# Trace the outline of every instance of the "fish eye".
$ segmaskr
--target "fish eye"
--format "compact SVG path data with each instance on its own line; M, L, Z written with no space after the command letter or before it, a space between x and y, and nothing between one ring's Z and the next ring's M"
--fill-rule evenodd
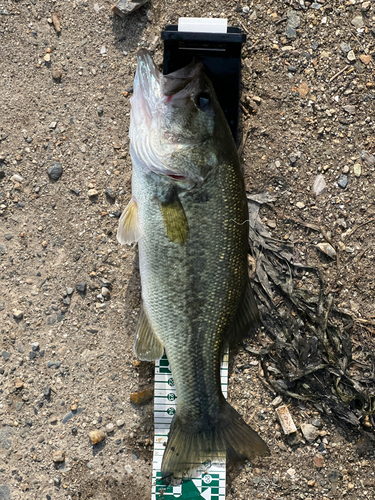
M196 98L196 104L198 108L202 111L205 111L209 109L210 105L210 97L208 93L205 92L199 93Z

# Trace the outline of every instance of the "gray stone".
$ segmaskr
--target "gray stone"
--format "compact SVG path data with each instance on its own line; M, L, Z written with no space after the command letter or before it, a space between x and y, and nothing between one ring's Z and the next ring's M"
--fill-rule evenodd
M313 190L316 196L318 196L322 194L327 189L327 185L325 181L324 176L321 174L319 174L315 179L313 186Z
M103 108L102 106L98 106L97 108L97 112L99 116L102 116L103 114Z
M60 476L56 476L54 479L54 485L58 487L60 486L61 482L61 478Z
M49 398L51 394L51 390L50 386L47 385L43 391L43 393L44 397Z
M32 346L32 350L34 351L38 351L39 349L39 344L38 342L34 342L30 345Z
M369 167L374 167L375 165L375 156L365 150L364 149L361 153L360 157L363 162Z
M11 448L11 444L10 436L12 436L14 432L13 428L6 426L0 430L0 447L7 450Z
M340 47L343 52L348 53L351 49L350 45L344 42L340 44Z
M357 28L361 28L365 25L364 24L362 16L355 16L357 17L353 18L351 22L353 26L355 26Z
M9 487L6 485L0 485L0 500L11 500L10 491Z
M62 300L64 301L62 301L64 305L70 305L71 300L70 297L67 296L67 297Z
M351 115L355 114L356 110L355 106L353 105L346 105L342 108L349 114L353 114Z
M287 24L293 28L298 28L300 25L300 18L297 12L293 10L289 10L287 13Z
M311 8L317 10L321 8L322 6L322 4L315 2L311 5Z
M30 351L29 354L29 360L32 360L36 358L37 357L37 353L34 351Z
M343 189L345 189L347 187L348 181L348 177L345 175L340 175L338 182L338 185Z
M21 410L23 406L23 402L17 401L15 403L15 409L16 411L20 411Z
M10 240L14 237L13 236L11 233L8 233L4 234L5 239L9 241Z
M297 12L293 10L289 10L287 13L287 21L286 32L287 38L292 39L296 38L296 30L300 25L300 18Z
M47 320L47 324L50 325L52 325L56 323L56 317L54 316L48 316Z
M312 425L318 428L320 428L322 426L322 422L321 419L317 418L319 419L315 419L312 421Z
M5 255L7 253L7 249L6 249L5 245L0 243L0 255Z
M105 190L105 194L110 200L111 201L115 201L116 197L116 193L113 190L113 189L107 187Z
M291 27L288 25L287 24L286 31L286 35L288 39L295 39L297 34L296 29Z
M21 429L19 433L20 437L24 439L26 437L30 434L30 432L28 428L25 427Z
M310 442L312 442L316 440L319 436L319 432L315 426L311 424L302 424L301 426L301 430L305 439Z
M51 180L53 181L57 181L61 176L63 172L62 164L59 162L53 162L49 168L47 170L48 175Z
M133 1L129 0L120 0L113 6L112 7L112 11L118 15L123 18L127 16L147 3L148 0L137 0Z
M10 354L5 350L3 350L1 354L4 360L5 361L6 361L10 358Z
M67 289L67 293L68 295L72 295L74 290L73 289L73 288L68 287Z
M76 285L76 290L81 293L85 293L86 291L86 283L82 282L84 283L80 283Z

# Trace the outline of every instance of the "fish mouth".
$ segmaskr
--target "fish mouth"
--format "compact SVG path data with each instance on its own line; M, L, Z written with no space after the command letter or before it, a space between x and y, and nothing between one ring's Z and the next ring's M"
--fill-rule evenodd
M146 49L141 49L137 55L137 68L134 80L134 91L131 100L131 118L129 132L132 156L142 165L145 171L152 171L158 174L164 175L176 182L184 182L188 180L196 182L202 181L202 176L198 175L191 170L185 172L184 168L177 167L177 162L173 161L174 155L195 147L202 142L202 137L198 135L193 136L186 127L182 126L178 114L183 113L185 106L194 106L192 101L193 97L199 90L200 80L203 75L203 64L195 61L187 66L164 76ZM178 127L173 127L176 122Z
M178 101L190 98L191 90L191 84L199 80L203 73L203 64L194 60L187 66L166 75L163 75L153 60L150 53L145 49L138 50L137 58L138 68L137 66L136 78L139 82L140 89L149 107L152 112L152 108L157 109L160 102L171 104L178 107L178 104L174 98L178 93Z

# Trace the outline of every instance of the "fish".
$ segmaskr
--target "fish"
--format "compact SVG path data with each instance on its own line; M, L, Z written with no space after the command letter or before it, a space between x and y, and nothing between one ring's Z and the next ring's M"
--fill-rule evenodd
M134 350L139 359L149 361L159 359L166 350L177 392L177 404L161 466L163 484L175 484L189 478L207 461L232 465L243 460L270 454L268 446L225 399L222 393L220 379L220 364L224 346L238 344L259 321L258 309L250 286L248 270L248 211L244 180L234 140L212 85L201 62L196 61L170 74L163 75L147 50L139 50L137 58L137 67L134 81L129 132L132 163L132 196L119 221L117 239L122 244L138 243L142 301L135 337Z

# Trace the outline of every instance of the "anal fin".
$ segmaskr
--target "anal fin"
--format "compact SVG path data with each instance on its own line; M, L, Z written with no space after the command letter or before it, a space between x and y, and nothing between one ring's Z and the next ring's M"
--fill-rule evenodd
M140 312L140 314L136 330L135 337L134 350L139 359L145 361L152 361L160 358L163 354L163 346L162 344L155 334L151 326L142 305Z
M259 325L259 313L257 305L254 298L253 292L250 285L249 279L244 290L243 297L235 317L229 328L226 341L231 345L239 342L245 338L251 328L257 328Z
M141 234L139 226L138 213L138 208L136 200L132 198L129 203L124 210L120 218L117 233L117 239L120 244L130 244L135 243L140 239Z

